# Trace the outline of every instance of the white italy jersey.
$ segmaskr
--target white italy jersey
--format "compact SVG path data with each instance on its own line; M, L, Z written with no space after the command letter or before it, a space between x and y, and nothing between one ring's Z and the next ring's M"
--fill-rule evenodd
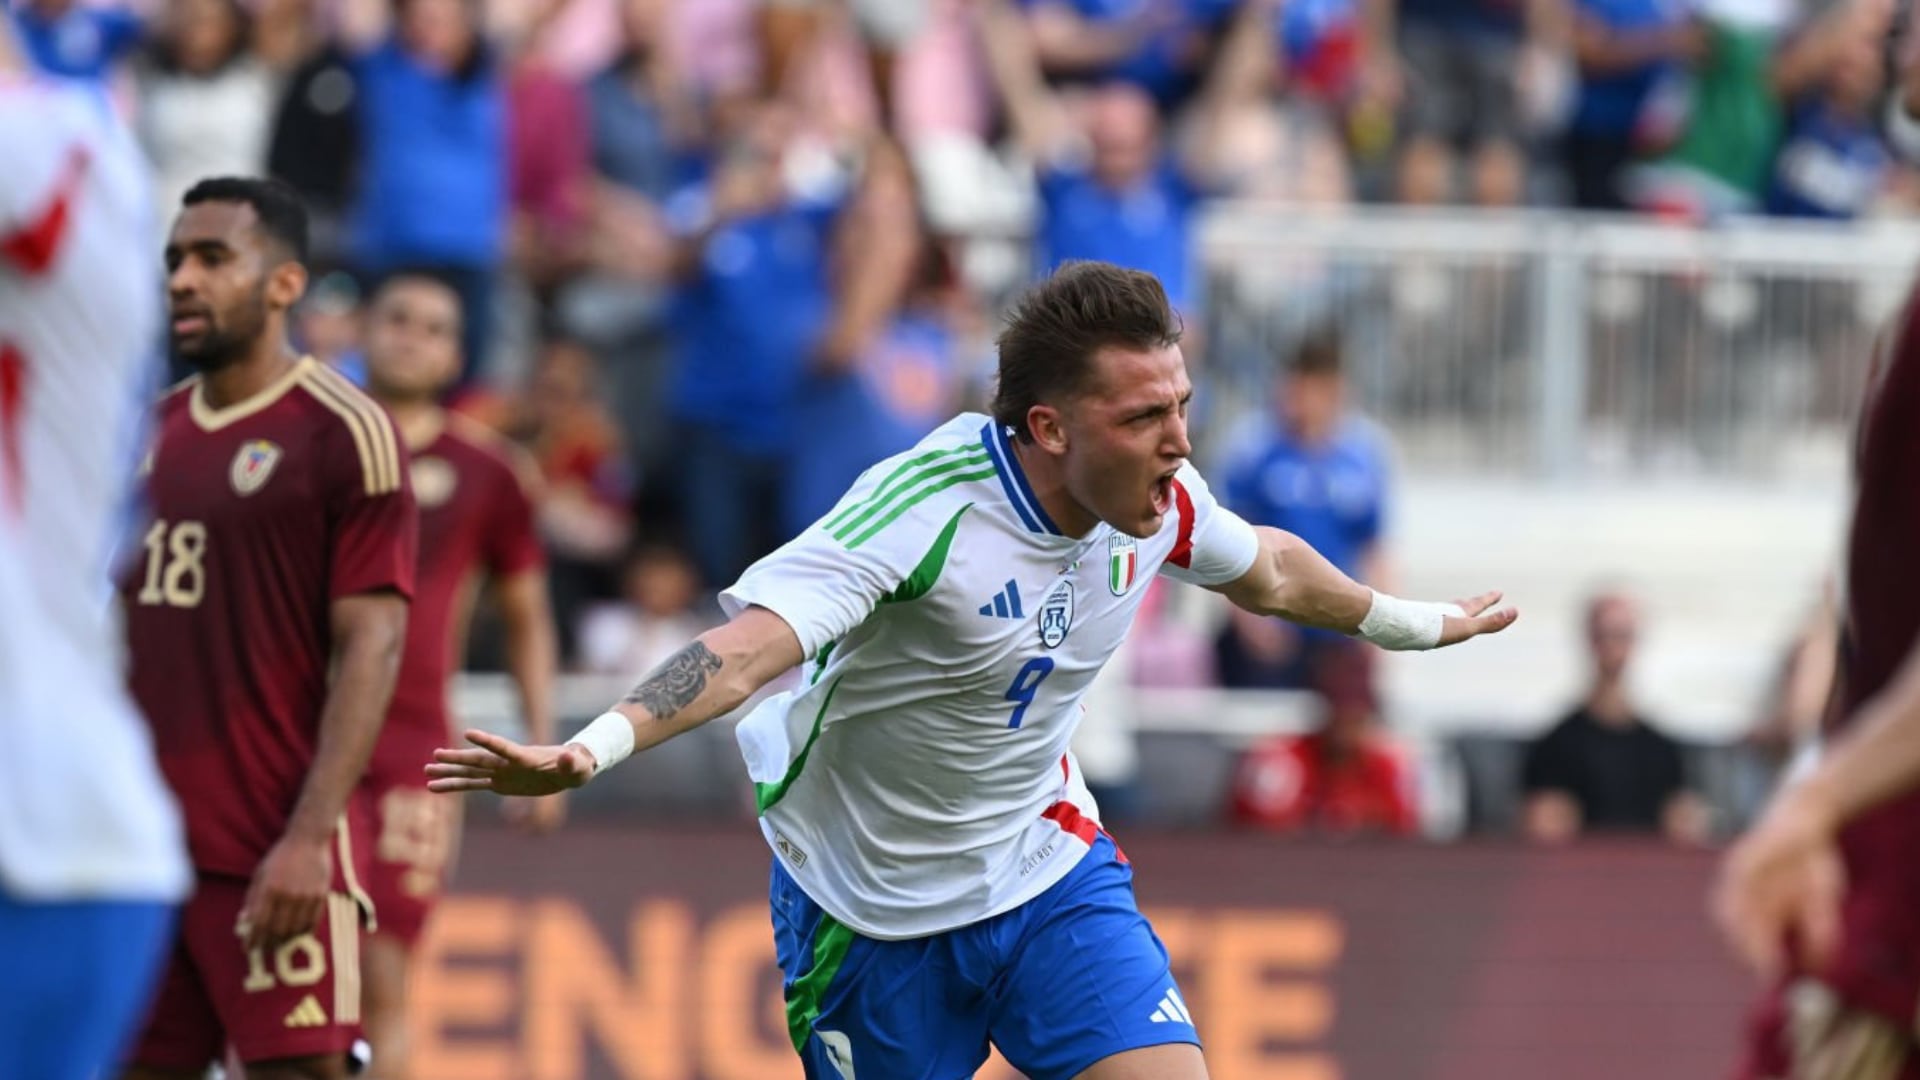
M126 693L108 562L125 522L135 450L151 396L162 293L149 197L138 150L96 92L0 77L0 308L0 619L0 892L31 899L103 898L169 900L183 896L190 881L178 815L154 761L149 735Z
M758 604L789 622L808 656L804 688L766 700L736 730L757 795L763 831L798 883L824 910L859 933L882 940L918 937L967 925L1018 906L1063 877L1097 839L1096 810L1067 748L1088 687L1126 633L1155 572L1203 585L1231 582L1251 566L1258 544L1251 526L1217 505L1190 465L1178 474L1174 505L1156 536L1138 541L1103 524L1082 538L1061 535L1035 500L1003 430L981 415L965 413L908 451L870 469L827 517L753 567L721 599L730 614Z

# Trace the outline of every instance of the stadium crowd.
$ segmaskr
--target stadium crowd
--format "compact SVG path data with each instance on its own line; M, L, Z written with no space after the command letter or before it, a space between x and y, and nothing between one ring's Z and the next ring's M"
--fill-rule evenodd
M124 6L65 0L10 0L35 60L52 73L98 83L132 119L157 174L156 234L190 184L208 174L270 174L291 183L316 214L316 282L297 320L300 347L360 380L365 297L395 271L430 272L460 293L465 374L452 405L529 449L543 474L540 510L565 663L574 670L634 673L666 655L712 618L711 592L827 509L867 463L905 448L953 411L985 400L997 306L1038 268L1090 257L1154 271L1189 315L1203 303L1193 250L1196 212L1208 199L1562 206L1701 219L1744 213L1848 219L1912 201L1914 180L1883 148L1876 114L1891 0L1156 0L161 0ZM1386 588L1393 568L1380 539L1390 493L1381 438L1343 410L1339 342L1327 336L1270 359L1279 377L1273 421L1211 467L1228 502L1252 520L1297 530L1348 572ZM1564 836L1569 798L1595 817L1697 839L1702 831L1665 749L1603 685L1525 765L1528 831ZM1368 665L1333 642L1248 617L1183 650L1198 680L1239 687L1319 688L1331 704L1325 741L1366 734L1374 699ZM1308 750L1268 747L1251 756L1234 806L1248 820L1292 820L1272 805L1275 769ZM1580 760L1639 776L1650 758L1675 779L1617 805L1583 787ZM1336 796L1331 814L1404 831L1386 758L1367 793ZM1597 652L1623 631L1602 597L1590 627Z

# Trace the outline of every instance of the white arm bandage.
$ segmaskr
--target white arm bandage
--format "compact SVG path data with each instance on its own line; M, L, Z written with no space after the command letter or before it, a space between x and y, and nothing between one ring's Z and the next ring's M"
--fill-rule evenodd
M567 743L581 745L594 756L596 763L595 776L628 757L634 749L632 721L615 711L602 714L569 739Z
M1389 651L1415 651L1432 649L1439 644L1446 616L1465 617L1465 612L1456 604L1404 600L1373 590L1370 609L1354 635Z

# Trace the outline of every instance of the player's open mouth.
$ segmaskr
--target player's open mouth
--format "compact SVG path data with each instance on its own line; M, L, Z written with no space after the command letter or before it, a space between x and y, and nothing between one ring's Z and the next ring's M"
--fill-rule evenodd
M171 322L171 332L175 337L188 336L205 332L211 323L207 315L199 313L174 313Z
M1172 489L1174 474L1170 472L1156 479L1152 486L1152 501L1153 509L1156 515L1165 515L1171 507L1172 501Z

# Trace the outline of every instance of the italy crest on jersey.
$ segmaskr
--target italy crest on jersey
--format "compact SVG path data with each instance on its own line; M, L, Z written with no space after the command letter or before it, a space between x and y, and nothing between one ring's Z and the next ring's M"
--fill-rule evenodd
M1052 649L1061 644L1070 630L1074 609L1074 589L1071 582L1062 580L1050 591L1041 606L1039 614L1039 626L1042 643L1045 648Z
M242 444L230 468L230 480L236 493L243 496L250 495L259 490L267 481L282 455L282 449L269 440L255 439Z
M1129 590L1135 579L1137 568L1137 541L1133 537L1116 532L1109 536L1109 590L1116 596L1124 596Z

